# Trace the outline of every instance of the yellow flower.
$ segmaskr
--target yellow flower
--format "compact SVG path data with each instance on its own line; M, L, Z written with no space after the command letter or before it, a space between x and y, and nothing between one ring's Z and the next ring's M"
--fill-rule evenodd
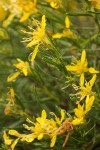
M81 76L79 77L82 78L81 75L83 76L85 72L89 72L88 71L91 73L99 73L99 71L98 71L91 67L92 68L88 68L88 63L86 57L86 52L84 49L82 52L81 59L79 60L76 59L76 63L72 63L72 65L70 65L66 66L66 68L67 70L77 74Z
M3 136L5 144L10 146L11 148L11 150L15 150L14 149L20 138L19 139L20 134L18 134L18 132L14 130L9 130L9 134L12 135L17 136L17 139L14 140L9 138L10 137L6 134L5 130Z
M47 0L45 1L49 2L51 7L56 9L62 7L62 1L60 0Z
M76 108L74 109L75 115L76 116L74 120L72 122L73 125L78 125L84 123L84 116L85 114L84 109L84 105L81 106L79 102L78 103L78 108Z
M66 30L65 28L62 32L63 33L57 33L53 35L54 40L56 38L69 37L75 38L75 37L74 33L70 30L70 21L68 16L66 16L65 21Z
M33 30L31 32L23 31L23 32L28 34L32 36L33 37L28 38L24 38L23 42L29 42L27 45L27 47L31 47L35 45L41 44L42 43L46 43L47 40L46 37L45 29L46 25L45 15L43 15L42 18L41 23L38 22L38 24L36 21L37 27L35 30L31 28L29 29Z
M52 119L47 119L47 115L45 110L42 110L42 112L41 117L36 118L36 122L35 123L28 119L26 121L29 123L34 124L31 126L30 127L25 124L24 125L24 126L26 129L31 131L32 132L34 133L31 135L30 136L31 139L29 140L32 141L36 138L39 140L41 140L44 136L48 135L46 136L50 136L54 130L56 127L57 129L56 122Z
M90 96L94 95L94 91L93 93L92 88L94 84L94 83L96 80L96 75L93 75L92 79L88 82L87 81L84 86L84 82L84 77L82 82L82 78L80 78L81 81L80 82L81 84L80 85L78 94L80 95L80 100L83 100L86 96Z
M85 115L91 110L94 100L94 96L90 96L89 98L89 94L86 98L85 102L85 106L83 103L82 107L79 102L77 102L78 106L79 107L74 109L75 115L76 116L72 122L70 122L74 125L76 125L83 124L85 121Z
M29 63L27 62L25 62L19 59L16 60L20 63L16 64L13 65L22 72L23 72L23 73L26 77L28 74L29 72L30 74L30 70Z
M100 0L88 0L92 2L93 2L94 6L94 8L99 9L100 9Z
M7 82L10 82L14 80L19 76L21 72L26 76L31 73L30 67L28 62L25 62L19 59L16 60L20 63L16 64L13 65L18 69L19 69L19 72L16 72L12 74L9 76L8 75Z
M24 0L18 0L12 1L14 0L9 0L6 2L2 2L2 4L9 12L8 18L3 22L3 26L6 27L10 24L14 17L20 18L20 22L23 22L27 20L30 16L31 15L37 13L38 11L36 7L37 0L31 1L33 0L26 0L28 1Z

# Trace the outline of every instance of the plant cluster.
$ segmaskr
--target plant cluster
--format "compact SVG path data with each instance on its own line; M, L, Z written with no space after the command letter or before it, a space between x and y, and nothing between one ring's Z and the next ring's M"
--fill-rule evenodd
M99 57L100 45L100 0L76 0L78 1L70 0L14 0L0 0L0 32L1 54L0 58L1 60L0 65L2 70L0 79L2 80L0 90L1 88L0 108L1 106L1 123L0 127L1 129L0 133L1 137L0 141L2 150L12 149L11 150L33 149L38 150L45 149L62 150L60 149L76 150L80 149L85 150L97 150L100 146L99 144L100 140L99 128L100 114L100 103L99 105L100 91L99 83L100 71L99 69L100 65Z

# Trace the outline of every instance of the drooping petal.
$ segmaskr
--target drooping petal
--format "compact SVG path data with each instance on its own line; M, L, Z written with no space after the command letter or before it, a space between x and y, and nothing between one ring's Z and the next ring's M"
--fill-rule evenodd
M55 136L57 135L53 136L51 140L50 147L53 147L55 144L57 136Z
M20 74L20 72L15 72L17 73L14 73L8 76L7 81L8 82L10 82L16 79Z
M99 73L99 71L94 69L95 68L90 67L89 70L90 73L95 73L93 74L98 73Z

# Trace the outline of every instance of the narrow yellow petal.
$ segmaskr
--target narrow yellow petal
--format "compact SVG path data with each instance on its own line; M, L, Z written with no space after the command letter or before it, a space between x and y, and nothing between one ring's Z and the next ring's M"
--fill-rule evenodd
M21 135L18 131L14 130L9 130L8 134L11 135L18 137Z
M55 144L57 136L55 136L57 135L53 136L51 140L50 147L53 147Z
M96 76L97 78L96 73L89 82L91 87L92 87L95 81L96 81Z
M31 57L31 61L35 61L34 60L37 54L39 45L39 43L35 48L33 52Z
M63 37L63 34L61 33L57 33L53 35L53 37L54 39Z
M69 29L70 27L70 21L68 16L66 16L65 21L66 28Z
M16 79L20 74L20 72L15 72L17 73L14 73L9 76L8 75L7 82L10 82Z
M68 71L76 71L77 69L77 67L75 66L67 65L69 66L65 66Z
M14 141L11 146L11 149L14 150L15 147L19 140L19 138L18 138L15 140Z
M99 73L99 71L94 69L95 68L90 67L89 70L90 73Z
M95 97L93 96L92 95L89 99L89 96L87 96L86 100L85 104L86 102L86 106L85 110L86 108L85 113L86 113L90 111L94 101Z
M31 47L39 43L39 41L37 40L33 40L27 44L27 47Z
M29 75L28 74L28 72L27 68L23 68L22 71L25 76Z
M42 18L41 25L42 29L45 29L46 23L45 15L43 15Z
M42 110L42 115L41 116L43 119L44 121L46 119L47 115L45 110Z
M81 59L81 63L84 64L86 57L86 51L84 49L82 52Z
M84 73L82 73L80 77L80 86L83 86L84 84Z

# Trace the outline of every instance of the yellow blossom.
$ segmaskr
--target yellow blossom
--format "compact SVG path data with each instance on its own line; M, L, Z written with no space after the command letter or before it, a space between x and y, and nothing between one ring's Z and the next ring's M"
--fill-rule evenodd
M96 80L96 75L93 75L92 79L88 82L86 81L84 84L84 77L82 81L82 78L80 78L80 82L81 84L80 85L78 94L80 95L80 100L83 100L86 96L90 96L94 95L94 91L93 93L92 88L94 84L94 83Z
M84 104L82 105L80 105L80 102L77 102L78 108L76 108L74 109L75 115L76 116L71 123L74 125L76 125L83 124L85 121L85 115L91 110L94 100L94 96L89 96L89 94L86 98L85 102L85 106Z
M67 28L63 30L62 33L57 33L53 35L54 40L56 38L69 37L75 38L75 37L74 33L70 30L70 21L68 16L66 16L65 21L65 26Z
M45 110L42 110L42 112L41 116L36 118L36 122L34 122L27 118L26 122L27 120L27 122L32 125L29 126L26 124L23 125L26 130L27 128L27 130L32 133L22 134L21 134L15 130L9 130L8 133L9 136L8 137L6 133L5 133L3 137L6 142L6 144L10 146L12 150L13 150L19 140L22 141L31 142L35 139L41 140L42 138L46 136L47 137L51 139L51 143L50 146L53 147L56 141L56 137L57 137L59 131L56 129L59 129L59 127L61 124L63 120L65 115L63 114L65 114L64 110L61 110L61 119L56 116L55 119L55 120L51 118L52 119L47 119L47 115ZM15 138L14 140L10 140L9 135L10 136L14 136ZM58 125L59 122L59 126ZM62 127L61 128L62 130ZM57 134L54 134L55 133Z
M28 130L30 130L33 134L30 135L30 140L29 139L27 140L32 141L36 138L39 140L41 140L45 135L49 135L47 136L51 135L51 133L55 130L53 129L57 128L56 123L53 119L47 119L47 115L45 110L43 110L41 116L41 117L36 118L36 122L32 122L31 120L27 119L27 123L28 122L32 124L32 126L27 126L29 125L24 124L24 127Z
M74 109L75 115L76 116L74 120L72 122L73 125L78 125L84 123L84 116L85 114L84 109L84 105L81 106L79 102L78 104L78 108L76 108Z
M16 72L12 74L9 76L8 75L7 82L10 82L14 80L19 76L21 72L26 76L31 73L30 67L28 62L27 61L25 62L19 59L17 59L18 63L13 65L18 69L19 69L19 72Z
M19 59L16 60L20 63L16 64L13 65L22 72L23 72L23 73L26 77L28 74L29 72L30 74L30 70L29 63L27 61L25 62Z
M79 60L75 59L76 61L76 63L72 63L72 65L67 65L66 68L67 70L77 74L81 76L79 77L82 78L81 75L83 76L85 72L89 72L88 71L91 73L99 73L99 71L98 71L93 68L92 67L88 68L88 63L86 57L86 52L84 49L82 52L81 59Z
M38 11L36 7L36 4L37 0L31 1L33 0L26 0L28 1L24 0L18 0L12 1L14 0L9 0L6 2L7 1L2 1L1 3L6 9L7 10L9 11L9 14L7 18L3 23L3 26L6 27L10 24L14 17L20 18L20 22L23 22L27 20L30 16L31 15L37 13Z
M29 38L24 38L23 42L29 42L27 45L27 47L32 47L32 46L44 43L46 43L47 39L46 38L45 28L46 24L45 15L43 15L42 18L41 23L37 22L39 23L36 23L37 27L35 30L31 28L29 29L33 30L31 32L23 31L23 32L28 34L32 36Z

